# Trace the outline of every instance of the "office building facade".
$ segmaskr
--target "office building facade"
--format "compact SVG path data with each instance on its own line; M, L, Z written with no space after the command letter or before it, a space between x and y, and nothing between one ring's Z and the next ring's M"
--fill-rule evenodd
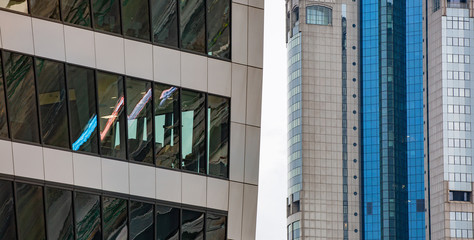
M159 0L57 0L39 1L31 0L9 1L0 1L0 154L0 239L255 239L258 179L263 53L263 0L199 0L193 1Z

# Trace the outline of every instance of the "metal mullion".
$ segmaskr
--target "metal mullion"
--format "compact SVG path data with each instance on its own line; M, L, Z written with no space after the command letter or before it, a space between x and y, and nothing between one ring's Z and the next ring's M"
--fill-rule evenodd
M101 194L98 195L100 200L99 202L100 208L100 215L101 221L100 219L101 225L101 238L104 239L106 238L104 238L105 230L104 218L103 207L103 201L104 197L101 192Z
M127 207L127 233L128 231L127 235L127 239L130 239L130 235L131 233L130 229L131 223L130 225L131 221L131 217L129 216L131 216L130 212L131 200L129 199L124 200L126 201Z
M120 27L120 31L119 36L120 34L123 38L125 35L124 33L123 18L122 4L124 0L118 0L119 4L119 13L120 23L119 21Z
M5 61L3 55L3 50L2 52L0 48L0 60L1 62L0 67L0 71L2 74L2 78L4 89L3 91L4 93L5 110L7 123L7 138L12 139L11 134L10 120L9 116L8 107L8 102L7 85L5 69ZM1 98L0 100L1 102Z
M44 144L43 138L42 125L40 109L39 95L38 88L37 70L36 67L36 57L29 57L31 58L33 67L34 83L36 97L37 115L38 119L39 135L39 144L43 146Z
M153 22L152 18L153 14L152 7L152 1L154 0L149 0L147 1L149 9L148 13L149 19L148 18L149 26L149 31L150 43L153 44L154 42L153 25L152 27Z
M125 138L125 154L126 156L125 161L130 161L129 151L128 136L128 114L127 109L128 111L127 104L127 99L126 82L127 76L123 75L120 76L123 78L122 86L123 90L124 103L123 108L123 112L125 120L124 124L124 128L125 134L124 132ZM119 116L119 120L120 122L120 118Z
M74 190L70 190L71 196L71 207L72 215L73 231L73 238L76 239L78 238L76 234L77 234L76 227L76 220L75 203L75 194L76 194Z
M206 211L202 214L204 214L203 223L203 240L206 240L207 226L206 227L207 223L206 225L207 219L207 211Z
M207 0L203 0L204 2L204 6L205 10L204 14L205 30L205 55L208 55L208 21L207 23L208 7Z
M15 225L16 229L17 239L21 239L20 236L19 224L18 209L18 204L17 189L16 182L11 181L13 197L14 206L14 210L16 226Z
M152 117L151 115L152 127L152 135L151 139L152 143L152 156L153 166L156 167L156 153L155 146L156 142L155 137L155 114L155 108L154 104L155 98L155 84L154 82L150 82L151 86L151 109Z
M68 70L67 64L63 63L61 63L63 66L64 76L63 80L65 85L65 103L67 113L68 131L69 135L68 138L69 142L68 146L71 151L74 152L72 149L72 140L71 121L71 117L69 103L69 94L67 70Z
M227 133L228 131L227 140L227 162L227 169L226 176L223 177L227 180L229 180L230 172L230 147L231 141L230 143L231 137L231 98L227 98L228 100L228 108L229 106L227 125L228 128Z
M229 58L228 60L232 61L232 9L232 2L231 0L227 0L229 4ZM229 127L230 129L230 124ZM229 138L230 140L230 137Z
M204 158L206 163L205 164L205 168L206 168L203 174L207 176L208 174L209 176L209 155L208 151L210 143L209 138L209 127L208 125L210 124L209 107L208 97L209 95L208 93L204 93L205 97L205 106L204 110L205 120L204 118L205 124L205 137L204 142L205 140L205 145Z
M175 0L176 5L177 17L177 26L176 26L178 31L177 32L178 37L177 38L177 47L180 51L182 47L181 40L181 15L180 4L179 0Z
M48 239L48 226L47 219L46 202L46 188L43 184L43 186L41 186L43 195L43 210L44 226L43 225L45 232L44 230L45 235L45 239Z
M183 126L182 123L182 88L179 88L178 91L179 91L178 96L179 112L178 116L179 138L179 164L178 169L180 169L182 170L183 161L182 150L182 144L183 140L182 131Z
M58 2L59 12L59 22L61 23L63 22L62 15L62 1L60 0L55 0Z
M89 7L91 22L90 21L91 25L92 26L90 26L93 31L95 31L95 27L94 23L95 25L94 16L93 1L94 0L88 0L89 2L89 6L91 7Z
M183 209L181 206L179 209L179 231L178 236L179 234L178 239L181 240L182 240L182 227L183 213Z
M98 153L99 157L102 157L102 145L100 135L101 137L100 126L100 120L99 116L100 112L99 107L98 86L98 70L96 69L94 69L94 85L96 104L96 108L97 126L97 133Z

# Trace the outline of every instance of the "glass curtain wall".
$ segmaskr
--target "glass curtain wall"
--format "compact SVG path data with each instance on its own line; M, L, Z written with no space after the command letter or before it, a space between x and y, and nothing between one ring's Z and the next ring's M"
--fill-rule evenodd
M230 0L207 0L207 37L208 45L207 47L208 55L220 57L230 59Z
M46 187L45 190L45 201L47 228L47 233L48 239L74 239L74 227L73 216L72 195L72 191Z
M153 42L157 43L171 46L178 47L178 6L177 1L173 0L151 0L152 24Z
M208 156L208 164L209 174L212 175L222 177L227 177L228 173L228 163L229 141L229 132L230 100L227 98L209 95L208 98L208 138L207 148Z
M0 239L17 239L16 226L15 210L14 201L13 187L12 183L8 181L0 180L0 206L2 206L0 209Z
M205 15L206 11L205 4L205 0L179 0L180 22L180 31L181 47L184 49L190 50L198 52L205 53L206 47L205 38L206 40L206 34L205 27L206 29Z
M46 239L44 216L43 191L41 186L32 185L23 183L16 182L16 197L17 208L18 240L29 240L31 239L44 240Z
M56 20L60 20L60 9L59 0L29 0L30 13L34 16L45 18L55 19Z
M64 22L73 24L86 27L91 27L91 9L89 0L61 0L61 15Z
M8 127L7 111L6 107L5 90L5 86L3 74L3 69L2 58L0 55L0 138L9 138Z

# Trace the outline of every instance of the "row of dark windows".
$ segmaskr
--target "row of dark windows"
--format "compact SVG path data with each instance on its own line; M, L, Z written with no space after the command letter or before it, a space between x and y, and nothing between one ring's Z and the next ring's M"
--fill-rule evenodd
M188 50L230 60L230 0L40 0L7 0L5 4L2 3L2 7L11 10L29 13L33 16L61 21L65 23L112 33L159 44Z
M0 58L0 138L10 138L17 141L33 143L118 159L126 160L163 167L185 170L224 178L228 178L228 167L230 123L230 99L162 84L62 63L45 59L3 51L3 78Z
M196 239L221 240L226 239L227 217L222 214L169 206L158 203L139 201L106 195L102 195L46 186L0 180L0 239L18 240L43 239L88 239L92 240L107 239L125 239L136 240L140 239L161 240L169 239L178 240L192 240Z

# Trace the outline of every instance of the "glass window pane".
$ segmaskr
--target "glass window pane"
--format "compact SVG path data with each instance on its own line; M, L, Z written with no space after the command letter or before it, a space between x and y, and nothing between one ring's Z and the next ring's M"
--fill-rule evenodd
M61 8L62 20L65 22L82 26L89 27L91 26L90 5L90 0L61 0Z
M39 17L48 18L53 19L60 20L59 9L59 0L29 0L30 7L30 11L31 15Z
M27 0L0 0L0 8L3 8L15 11L26 13L28 13L28 9Z
M164 206L156 205L156 240L175 240L179 238L180 218L180 209Z
M64 64L62 63L35 58L38 91L39 97L39 105L43 144L65 148L69 148L69 139L68 120L66 104L66 94L64 68Z
M229 137L229 122L230 110L229 108L230 100L227 98L209 95L208 100L208 137L209 174L214 176L227 177L228 175L228 159Z
M204 213L200 212L190 211L192 210L182 210L182 230L181 239L184 240L202 240L204 237Z
M10 137L8 135L8 126L7 119L6 106L5 91L3 74L2 67L2 59L0 55L0 137L6 138Z
M118 75L100 72L98 72L97 77L99 108L100 144L101 154L107 156L125 159L126 155L125 146L125 117L124 110L123 77Z
M16 189L17 209L18 227L19 239L22 240L39 239L37 240L45 239L44 209L43 200L43 192L41 186L32 185L23 183L16 183Z
M151 83L130 78L127 77L126 82L127 108L128 130L128 141L129 159L140 162L153 163L152 121L152 94Z
M67 84L69 91L69 105L72 140L72 151L81 151L94 153L98 153L97 126L96 99L94 76L94 71L91 69L67 65Z
M132 201L130 203L130 240L142 240L153 239L153 221L154 215L153 208L153 204L144 203L140 202Z
M123 27L124 35L137 38L146 40L150 40L149 14L148 0L122 0L122 7Z
M60 240L61 239L74 239L74 228L72 208L72 193L71 191L46 187L45 196L46 207L46 211L47 231L48 239Z
M181 47L190 50L205 53L205 9L205 4L204 0L180 0L180 25Z
M230 0L207 0L207 19L208 55L210 55L223 58L230 59Z
M39 143L39 131L37 105L33 66L33 62L31 57L13 53L4 52L5 78L7 93L7 98L9 119L11 135L13 139Z
M182 90L182 104L181 108L182 112L181 118L182 122L182 168L184 169L201 173L206 173L205 148L206 150L205 135L205 94L197 92Z
M100 200L100 196L84 193L76 192L74 199L74 211L76 235L78 240L87 240L92 239L96 240L101 239L101 221Z
M16 239L16 234L14 206L13 190L11 182L7 181L0 180L0 239Z
M92 0L93 11L94 23L94 28L104 31L121 34L120 23L120 8L119 4L120 4L119 0Z
M119 240L121 239L126 240L128 235L127 224L127 200L110 197L103 197L103 212L104 240L114 239L115 240Z
M173 168L179 168L179 131L180 127L179 120L180 113L179 98L179 88L160 84L154 84L155 128L155 141L156 161L156 165L159 166Z
M177 0L151 0L152 15L153 37L153 42L171 46L178 47L178 27Z
M214 214L208 213L206 219L206 239L221 240L225 240L226 238L226 218L227 217Z

